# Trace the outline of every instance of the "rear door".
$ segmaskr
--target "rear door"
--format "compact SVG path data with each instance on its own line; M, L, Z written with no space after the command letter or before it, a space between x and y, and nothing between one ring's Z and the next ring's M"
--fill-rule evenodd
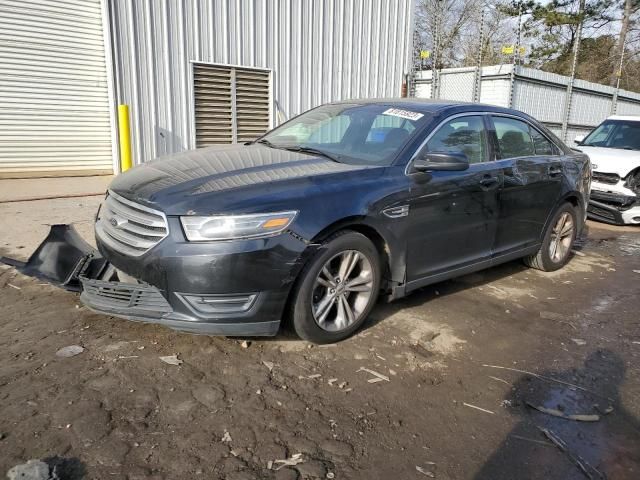
M452 172L410 173L411 182L409 204L410 225L408 234L407 275L409 283L447 272L490 258L495 235L498 212L498 192L502 182L501 168L493 159L493 154L487 139L488 133L484 115L464 114L446 120L434 131L419 154L425 151L432 153L464 153L471 164L466 171Z
M497 225L494 249L494 255L510 253L536 244L540 239L546 219L556 204L561 193L562 165L559 149L542 133L526 121L512 117L493 114L490 118L492 122L492 136L496 145L497 154L504 173L504 184L499 196L500 211Z

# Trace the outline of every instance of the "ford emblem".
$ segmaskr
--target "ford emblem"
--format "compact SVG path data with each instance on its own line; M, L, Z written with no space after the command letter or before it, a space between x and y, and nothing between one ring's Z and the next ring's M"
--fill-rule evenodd
M127 219L122 218L120 217L114 216L109 219L110 224L115 228L120 228L128 222Z

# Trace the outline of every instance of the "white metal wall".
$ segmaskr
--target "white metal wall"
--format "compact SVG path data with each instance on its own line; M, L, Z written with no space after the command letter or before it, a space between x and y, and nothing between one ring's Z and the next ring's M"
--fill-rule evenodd
M14 176L73 173L109 173L113 171L111 128L101 0L67 0L60 2L41 0L1 0L0 5L0 176Z
M497 77L495 78L483 78L481 81L480 102L499 106L508 107L509 103L509 79Z
M516 71L512 104L512 108L523 111L544 123L557 135L561 135L564 116L568 77L529 68L517 67ZM613 99L615 90L611 87L576 79L574 85L566 138L570 141L579 134L587 133L612 114ZM480 102L505 107L509 106L512 64L482 67ZM457 101L469 101L473 86L474 67L445 69L440 73L440 98ZM615 114L640 115L640 93L619 90ZM431 71L416 72L416 97L431 98Z
M547 123L561 123L562 119L560 113L565 100L566 92L566 87L559 86L536 82L517 81L514 87L513 108L524 111L540 121ZM508 91L509 86L509 82L505 80L505 90ZM507 102L504 106L508 106L508 99Z
M139 163L164 154L195 147L192 75L192 62L223 64L264 68L272 71L275 124L325 102L347 98L399 96L404 73L409 71L413 25L414 0L111 0L110 11L116 70L116 89L119 103L130 104L134 163Z

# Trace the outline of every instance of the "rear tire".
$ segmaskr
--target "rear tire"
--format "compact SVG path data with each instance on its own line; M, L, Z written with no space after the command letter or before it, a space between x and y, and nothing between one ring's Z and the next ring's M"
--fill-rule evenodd
M578 220L575 207L569 203L565 203L556 212L549 223L544 235L542 244L539 250L536 254L523 258L524 263L528 266L542 271L549 272L557 270L561 268L568 262L577 234Z
M374 306L379 293L381 273L380 256L375 246L365 235L352 231L341 231L328 238L304 267L294 287L290 315L295 332L300 337L311 342L320 344L337 342L351 336L364 322Z

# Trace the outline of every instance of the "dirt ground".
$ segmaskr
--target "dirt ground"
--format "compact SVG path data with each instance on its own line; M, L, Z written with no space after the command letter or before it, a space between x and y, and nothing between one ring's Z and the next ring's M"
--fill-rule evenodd
M195 336L94 314L79 305L77 296L22 276L9 267L0 267L0 477L11 467L31 459L47 459L65 479L294 479L317 478L354 479L578 479L587 478L640 479L640 230L608 227L590 222L589 233L566 268L550 275L529 269L517 262L429 287L395 303L378 305L368 326L351 339L334 346L316 347L284 334L272 339L252 339L247 349L236 339ZM92 218L101 198L87 198L0 204L0 254L26 258L48 231L47 223L75 222L83 235L91 238ZM540 412L530 406L550 408L562 415L598 414L597 422L568 420ZM71 344L85 347L81 354L68 358L56 357L56 351ZM176 354L184 362L178 366L163 363L158 357ZM298 455L298 465L281 467L277 461ZM564 442L565 451L552 444L541 429ZM572 455L586 466L589 478L571 460ZM375 376L363 367L386 377L374 383Z

